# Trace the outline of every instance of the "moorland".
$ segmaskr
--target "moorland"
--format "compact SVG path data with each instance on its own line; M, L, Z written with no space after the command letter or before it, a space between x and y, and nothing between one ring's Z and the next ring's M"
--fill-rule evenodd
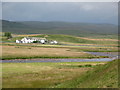
M30 59L28 60L37 59L65 59L63 58L70 59L75 59L73 58L82 59L90 59L95 58L93 59L106 58L110 58L110 57L102 55L94 55L87 52L98 52L105 53L113 55L117 55L119 46L118 43L117 27L115 25L105 24L91 24L79 23L57 22L32 22L34 21L28 22L13 22L4 20L3 23L3 32L0 33L1 41L2 54L1 57L2 60L19 60ZM61 62L57 63L47 62L37 63L39 62L29 63L2 63L3 77L3 88L58 88L117 88L118 86L118 73L117 71L118 67L117 63L118 59L115 59L115 60L107 62ZM45 38L49 40L55 40L59 42L58 44L49 44L31 43L27 44L19 43L15 43L15 40L23 38L24 37L30 37ZM4 32L11 32L12 34L12 38L8 39L5 35L4 37Z

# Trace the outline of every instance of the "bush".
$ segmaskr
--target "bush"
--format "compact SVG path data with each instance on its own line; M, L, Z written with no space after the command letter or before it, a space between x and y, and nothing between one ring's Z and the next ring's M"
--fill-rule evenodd
M13 38L12 37L12 36L10 32L5 32L4 36L8 38L7 39Z
M33 43L38 43L38 41L33 41Z

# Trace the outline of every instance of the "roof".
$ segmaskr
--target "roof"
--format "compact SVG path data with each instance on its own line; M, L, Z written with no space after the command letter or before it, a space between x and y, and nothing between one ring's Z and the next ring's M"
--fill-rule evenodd
M29 39L33 40L34 39L38 40L42 39L46 40L46 38L41 38L29 37L23 37L26 38L28 40Z

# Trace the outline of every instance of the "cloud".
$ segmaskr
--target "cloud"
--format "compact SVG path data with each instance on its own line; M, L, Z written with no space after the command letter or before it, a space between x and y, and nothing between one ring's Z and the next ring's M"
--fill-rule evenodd
M3 19L6 19L16 21L60 21L77 22L82 22L99 23L116 23L117 21L117 14L118 16L117 7L117 3L99 2L100 3L94 2L60 2L26 2L4 2L3 5Z
M119 2L119 0L0 0L3 2Z
M87 11L95 9L92 5L82 5L81 8Z

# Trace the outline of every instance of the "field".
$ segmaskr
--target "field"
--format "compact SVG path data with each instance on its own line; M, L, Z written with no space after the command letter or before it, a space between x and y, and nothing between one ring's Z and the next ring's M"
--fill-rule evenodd
M10 42L14 43L16 39L20 40L21 38L29 36L30 37L45 38L48 40L55 40L59 42L59 44L75 44L73 45L85 44L100 45L117 45L118 43L118 38L113 38L115 39L108 38L110 37L106 35L106 38L105 36L100 38L100 37L98 36L94 37L95 38L87 37L80 37L69 35L58 34L56 35L52 34L54 35L50 34L38 34L40 35L36 34L34 34L28 35L30 34L26 35L28 34L24 35L14 35L13 34L14 38L7 40L6 37L2 37L3 42ZM113 37L115 37L114 34ZM100 39L96 38L99 37L99 38Z
M97 62L76 62L54 63L3 63L2 67L3 73L3 88L79 88L77 87L82 88L104 88L111 87L116 88L117 86L117 60L109 63Z
M78 63L72 62L74 63L3 63L3 88L11 88L9 87L16 88L23 88L23 87L27 88L31 87L32 88L43 88L52 87L65 81L72 80L76 78L76 77L80 77L82 74L91 69L96 65L100 64L104 64L105 63L95 62Z
M2 55L3 53L2 58L3 59L21 59L19 58L23 59L28 58L28 59L35 58L91 58L93 57L96 58L100 56L95 56L84 52L80 52L72 50L71 50L68 48L50 48L36 47L32 47L28 46L30 47L24 46L2 46L2 51L3 49Z
M118 88L118 60L114 60L114 61L108 63L104 65L100 65L96 67L92 70L90 70L86 73L82 75L82 76L75 79L74 80L70 80L56 86L54 87L59 88L68 88L66 87L73 88Z
M96 58L105 57L103 56L97 56L86 53L87 52L117 52L118 50L118 48L116 47L104 47L82 46L67 46L61 45L63 46L59 45L48 45L32 44L26 44L28 45L24 44L3 44L5 45L1 46L2 50L2 57L0 58L5 59L25 59L40 58Z
M1 46L3 50L2 54L3 54L1 58L4 59L20 59L43 58L99 58L103 56L97 56L86 53L87 52L117 52L118 50L118 40L116 39L106 39L107 37L107 35L105 39L102 38L100 39L84 37L79 37L67 35L61 35L39 34L23 35L19 35L13 34L13 38L8 40L7 41L6 37L2 37L3 43L1 45L3 46ZM60 43L58 45L42 44L37 44L39 43L33 44L16 44L15 41L16 39L20 39L27 36L32 37L42 38L46 38L48 40L56 40ZM29 51L29 55L28 53Z
M39 63L3 63L2 66L2 77L3 81L2 82L3 88L116 88L118 87L117 76L118 75L117 70L117 60L113 60L115 61L107 62L73 62L53 63L47 62L46 64L45 62ZM2 42L0 48L2 48L2 57L1 55L2 60L7 60L14 59L18 60L19 59L35 59L45 58L49 59L58 58L56 59L63 58L81 58L85 59L98 58L109 58L106 56L98 56L86 53L89 52L96 52L113 53L117 53L118 51L118 42L117 38L108 38L108 36L104 37L100 37L99 35L99 38L95 37L82 37L66 35L61 35L41 34L21 35L13 34L13 38L8 40L7 41L6 37L2 37ZM46 44L33 43L27 44L16 44L15 41L16 39L20 39L27 36L32 37L44 38L44 37L48 39L49 40L56 40L60 43L56 45Z

